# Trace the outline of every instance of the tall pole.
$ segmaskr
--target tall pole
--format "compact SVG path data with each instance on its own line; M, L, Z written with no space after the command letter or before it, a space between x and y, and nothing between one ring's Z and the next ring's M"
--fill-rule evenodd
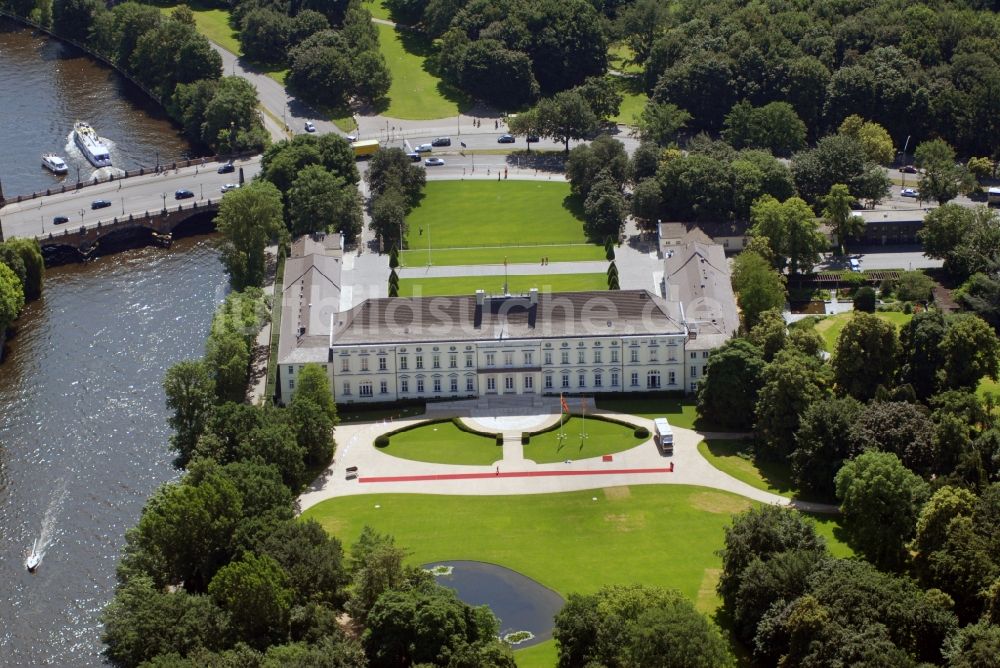
M428 252L428 259L427 263L430 267L432 263L431 258L431 224L429 221L428 226L428 244L427 248Z

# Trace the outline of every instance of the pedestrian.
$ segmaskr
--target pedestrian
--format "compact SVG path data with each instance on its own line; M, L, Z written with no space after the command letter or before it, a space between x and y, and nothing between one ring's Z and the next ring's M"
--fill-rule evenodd
M498 129L498 122L499 121L495 120L495 129Z
M498 169L498 181L499 183L501 179L501 175Z
M508 169L506 166L504 169L504 179L506 180L508 177Z
M497 466L496 469L496 476L499 476L499 466Z

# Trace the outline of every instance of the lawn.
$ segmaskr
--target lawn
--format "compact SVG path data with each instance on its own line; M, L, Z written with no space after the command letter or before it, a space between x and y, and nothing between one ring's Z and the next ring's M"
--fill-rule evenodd
M491 246L587 243L576 199L571 197L569 184L565 182L507 181L431 181L426 184L423 199L408 217L407 248L426 251L429 236L431 248L462 248Z
M497 446L495 439L459 430L451 421L426 425L391 435L389 445L380 449L383 453L410 460L435 463L467 465L490 465L503 457L502 447Z
M990 393L996 396L997 399L1000 399L1000 383L987 377L980 382L980 383L977 389L977 394L981 399L985 398L986 394Z
M697 414L696 407L696 401L693 396L680 398L675 396L647 397L625 397L621 398L601 397L596 401L599 408L643 417L652 420L658 417L666 417L671 425L688 429L713 430L713 426L702 421Z
M379 109L379 113L393 118L419 120L455 117L469 105L468 101L461 92L446 84L433 74L430 62L434 47L431 41L419 33L403 30L382 24L375 24L378 29L381 51L391 72L392 81L387 98L387 106Z
M399 285L399 297L419 296L427 297L436 296L473 295L477 289L483 289L488 294L503 294L504 276L500 275L452 277L442 278L411 278L401 279ZM607 278L605 274L555 274L551 275L520 275L510 276L507 281L508 292L512 294L527 293L530 288L538 288L540 292L597 291L607 289Z
M623 98L618 115L613 119L617 123L627 125L634 125L636 117L641 113L648 100L642 85L642 79L637 78L619 78L618 85Z
M815 325L815 329L824 340L826 351L831 352L835 351L837 339L846 322L854 315L850 312L822 318ZM912 319L912 314L907 314L900 312L875 312L876 316L894 324L897 331L904 325Z
M525 458L540 463L561 462L568 459L576 460L616 453L633 448L650 439L648 438L636 438L631 427L600 420L584 420L580 418L572 417L563 426L564 439L559 438L560 430L550 431L530 438L530 443L523 448ZM583 438L582 433L586 433L587 437Z
M643 66L639 64L631 62L625 64L626 59L631 61L634 54L628 45L622 43L618 43L610 47L608 52L610 68L626 74L642 74L644 70Z
M790 498L796 496L791 480L790 466L785 462L758 462L746 451L749 444L743 441L714 439L700 442L697 450L716 468L733 477L759 489Z
M693 601L715 599L714 591L702 583L715 581L721 562L715 551L722 547L723 529L730 524L732 514L751 507L750 500L720 491L686 485L640 485L563 493L511 496L455 496L404 494L370 494L329 499L307 510L302 516L315 519L347 546L356 541L364 524L394 536L397 543L410 551L408 562L418 564L444 560L479 560L512 568L567 596L570 592L591 593L606 584L640 583L677 589Z
M210 8L193 1L193 3L186 3L192 10L198 32L229 51L239 54L241 50L237 32L230 24L230 11L225 9ZM169 15L178 4L162 4L158 2L153 2L164 15Z
M392 20L388 9L383 4L382 0L364 0L364 6L371 14L374 18L386 20Z

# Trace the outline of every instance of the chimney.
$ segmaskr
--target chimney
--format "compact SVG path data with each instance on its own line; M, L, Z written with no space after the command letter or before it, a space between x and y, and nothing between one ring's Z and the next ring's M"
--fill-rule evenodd
M538 288L531 288L529 291L529 302L531 306L537 305L538 301Z
M477 289L475 293L476 297L476 306L481 308L484 304L485 296L485 291L482 289Z

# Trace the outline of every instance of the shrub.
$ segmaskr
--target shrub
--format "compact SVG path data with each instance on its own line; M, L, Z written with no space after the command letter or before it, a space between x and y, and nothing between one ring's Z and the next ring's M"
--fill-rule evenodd
M500 435L499 433L491 431L485 431L476 429L470 426L457 417L451 419L451 421L458 430L488 438L494 438Z
M381 434L374 439L374 445L379 448L384 448L388 446L390 442L390 437L386 434Z
M870 313L874 312L876 304L876 298L875 291L870 287L866 286L859 289L855 295L854 304L855 310Z
M498 446L502 446L504 441L503 434L501 433L496 433L495 435L496 443Z
M636 428L633 433L636 438L642 439L646 439L650 437L650 431L645 427L639 426L641 427Z
M521 444L524 445L528 445L530 442L530 433L526 432L522 432L521 437Z

